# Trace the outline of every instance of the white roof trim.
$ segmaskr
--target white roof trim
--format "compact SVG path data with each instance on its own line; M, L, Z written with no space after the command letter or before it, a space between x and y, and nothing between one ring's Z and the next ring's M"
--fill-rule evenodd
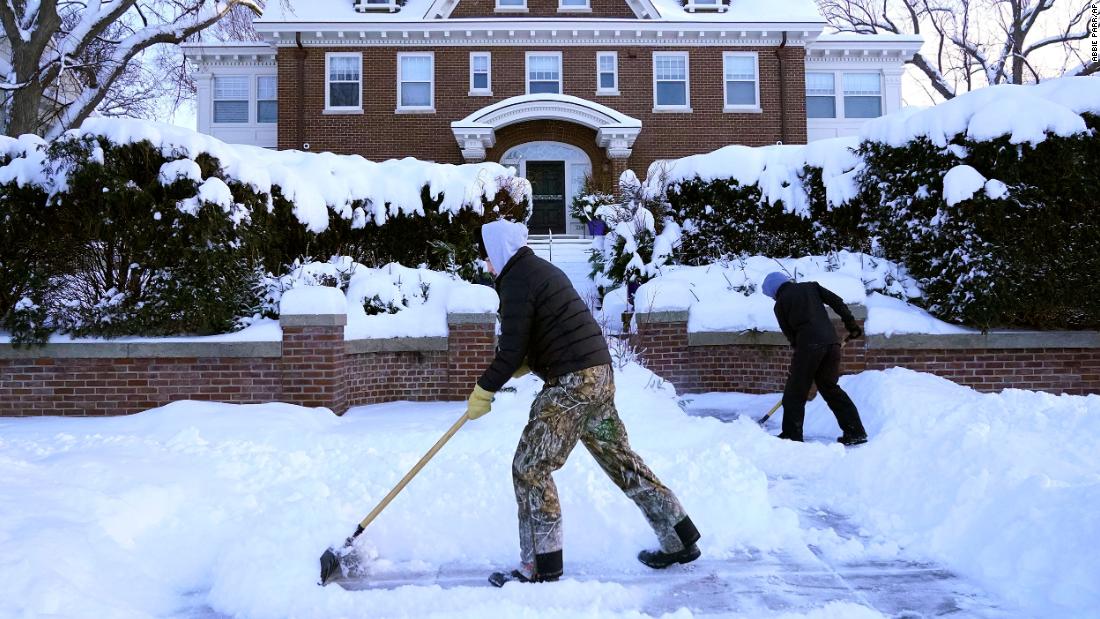
M424 20L443 19L449 19L451 15L461 0L433 0L423 18ZM660 14L654 5L651 0L623 0L627 5L635 14L638 19L660 19Z
M485 107L460 120L451 123L452 130L466 161L483 161L487 150L495 144L495 131L512 124L540 120L555 120L574 123L595 130L597 145L606 149L611 158L629 158L632 146L642 127L641 121L603 105L574 96L550 94L537 94L512 97Z

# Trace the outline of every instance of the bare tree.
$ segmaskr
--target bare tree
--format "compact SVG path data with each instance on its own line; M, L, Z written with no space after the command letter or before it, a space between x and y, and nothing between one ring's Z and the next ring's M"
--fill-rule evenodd
M0 44L0 121L7 136L31 133L51 137L79 124L95 110L134 112L150 102L152 93L166 84L148 71L153 67L134 60L156 45L175 45L214 25L240 7L259 13L260 5L254 0L27 0L5 0L0 3L0 24L4 28Z
M1088 74L1097 71L1096 63L1082 62L1083 42L1089 37L1090 0L818 0L820 8L830 24L841 31L868 34L876 33L917 34L924 36L927 45L908 62L924 74L936 94L948 99L974 88L1003 83L1024 84L1063 74L1074 59L1081 64L1077 74Z

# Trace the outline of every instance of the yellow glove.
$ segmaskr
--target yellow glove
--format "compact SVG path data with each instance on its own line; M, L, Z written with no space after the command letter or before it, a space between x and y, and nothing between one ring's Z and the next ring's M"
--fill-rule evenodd
M466 413L467 418L473 420L485 415L490 411L494 393L484 390L480 385L476 385L468 400L468 405Z
M530 373L531 371L526 358L525 358L518 369L513 373L512 378L519 378L526 375Z

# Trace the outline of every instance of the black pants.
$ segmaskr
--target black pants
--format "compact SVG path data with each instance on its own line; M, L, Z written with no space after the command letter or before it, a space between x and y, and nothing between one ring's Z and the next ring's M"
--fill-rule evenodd
M789 438L802 441L806 397L812 384L816 383L819 392L835 416L843 434L861 436L866 434L856 407L850 398L838 385L841 355L839 343L833 345L795 348L783 397L783 416L782 433Z

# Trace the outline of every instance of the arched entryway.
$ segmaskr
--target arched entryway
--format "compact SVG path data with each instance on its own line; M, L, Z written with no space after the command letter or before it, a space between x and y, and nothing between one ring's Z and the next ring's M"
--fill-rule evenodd
M583 150L573 145L552 141L532 141L509 148L500 158L500 164L516 167L519 174L532 183L533 211L528 226L533 234L579 234L583 232L582 223L573 219L568 213L574 197L580 193L586 179L593 171L591 158Z

